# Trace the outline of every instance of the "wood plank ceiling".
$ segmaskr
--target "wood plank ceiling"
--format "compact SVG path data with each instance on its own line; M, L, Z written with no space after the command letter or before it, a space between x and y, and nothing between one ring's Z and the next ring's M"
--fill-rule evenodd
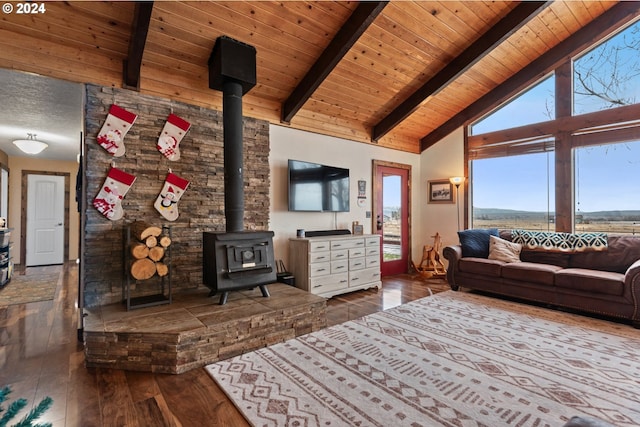
M257 51L257 84L244 98L244 114L287 126L410 152L419 153L426 137L441 129L448 121L573 34L612 8L617 2L587 0L566 2L454 1L403 1L384 3L329 1L266 1L196 2L162 1L138 5L132 2L46 2L46 13L29 15L3 14L0 18L0 67L33 72L62 79L120 87L134 84L140 92L213 108L221 108L221 93L208 88L208 60L217 37L224 35L254 46ZM359 13L362 22L354 22ZM315 81L318 88L308 86Z

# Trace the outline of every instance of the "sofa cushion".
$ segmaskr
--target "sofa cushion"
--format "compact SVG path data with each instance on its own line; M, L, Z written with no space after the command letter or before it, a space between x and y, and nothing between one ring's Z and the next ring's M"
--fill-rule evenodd
M502 277L504 278L542 284L551 286L554 285L554 275L563 268L554 265L523 262L518 263L512 263L506 264L502 267L501 272Z
M625 273L628 268L637 260L640 259L640 236L630 235L608 235L608 250L604 252L592 252L571 254L568 267L577 268L584 268L621 273Z
M466 257L487 258L489 254L489 235L498 236L498 231L495 227L491 229L472 229L460 231L458 233L459 238L462 249L462 256Z
M571 259L571 255L570 254L554 252L538 251L527 250L523 248L521 252L520 257L521 261L526 262L545 264L553 265L565 268L568 267Z
M570 268L559 271L556 275L555 282L557 287L568 289L572 289L586 292L620 296L624 294L624 275L619 273L578 268Z
M493 276L499 278L501 273L501 268L505 263L501 261L493 260L482 258L466 257L468 258L461 258L458 264L458 267L461 272L489 276Z
M492 259L507 262L520 262L520 254L522 247L520 244L514 243L492 235L490 235L489 254L488 259Z

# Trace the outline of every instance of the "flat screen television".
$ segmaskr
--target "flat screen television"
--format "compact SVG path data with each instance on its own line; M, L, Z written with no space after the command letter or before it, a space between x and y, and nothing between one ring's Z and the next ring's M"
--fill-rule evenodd
M349 169L341 168L303 161L288 159L288 203L289 211L332 212L346 212L350 211L349 194Z

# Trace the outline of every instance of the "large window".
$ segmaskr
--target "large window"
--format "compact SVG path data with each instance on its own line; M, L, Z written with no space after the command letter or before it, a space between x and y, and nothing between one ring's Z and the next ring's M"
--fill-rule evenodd
M595 231L617 233L640 233L640 188L638 184L640 180L640 140L635 142L601 145L577 148L574 153L575 173L575 232L588 232Z
M555 83L555 77L551 75L525 91L495 111L479 120L471 126L471 134L475 135L535 123L547 121L555 117L554 87Z
M554 230L554 203L555 198L554 187L554 152L474 160L472 169L473 228L519 228L531 230Z
M640 233L640 189L636 189L640 176L640 140L634 141L640 133L640 19L617 34L556 69L556 73L534 85L471 125L467 141L470 176L471 226L584 232L597 231L616 233ZM556 110L563 116L556 121Z
M574 114L582 114L638 103L640 96L640 20L613 37L595 47L574 61L573 83L574 87L574 97L573 108Z

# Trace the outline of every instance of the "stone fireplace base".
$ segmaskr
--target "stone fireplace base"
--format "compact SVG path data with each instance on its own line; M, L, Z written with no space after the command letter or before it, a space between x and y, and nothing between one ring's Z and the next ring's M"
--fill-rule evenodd
M230 293L227 304L220 306L216 297L208 297L209 289L201 289L174 295L172 304L138 309L127 311L123 304L114 304L88 309L84 325L85 357L86 366L150 372L179 374L183 372L321 329L326 326L326 299L278 282L268 286L271 296L265 299L258 288Z

